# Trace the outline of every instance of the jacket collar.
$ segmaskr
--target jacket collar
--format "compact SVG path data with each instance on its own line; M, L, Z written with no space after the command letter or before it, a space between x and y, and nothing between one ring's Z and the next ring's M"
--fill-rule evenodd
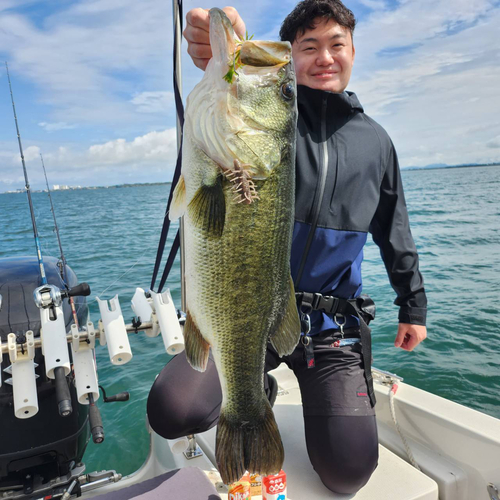
M302 85L297 85L297 96L299 109L302 115L305 113L311 117L317 119L318 115L321 111L323 106L323 100L326 96L327 102L327 107L329 114L334 113L339 116L348 116L356 113L363 112L363 108L360 103L356 95L352 92L344 92L340 94L310 88Z

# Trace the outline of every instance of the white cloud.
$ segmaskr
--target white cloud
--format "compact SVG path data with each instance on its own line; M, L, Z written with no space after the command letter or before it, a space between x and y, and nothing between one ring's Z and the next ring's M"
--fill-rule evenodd
M486 147L493 149L500 149L500 135L499 135L494 138L490 140L486 143Z
M466 27L476 22L492 10L495 5L494 0L476 0L472 2L468 0L406 0L400 2L396 9L390 11L374 12L358 25L355 36L355 42L359 50L358 55L363 62L371 68L380 60L375 61L374 56L381 51L393 48L410 47L433 40L437 43L439 38L446 38L451 31Z
M77 127L77 125L73 124L68 124L65 122L57 122L53 123L41 122L38 125L47 131L50 132L68 129L73 129Z
M131 99L131 103L135 105L138 112L145 113L163 113L172 110L174 103L174 93L166 91L158 91L154 92L150 91L148 92L144 92L137 94Z
M50 182L55 184L82 185L94 185L117 184L124 182L146 182L162 180L170 181L177 156L176 129L167 129L162 131L153 131L130 140L120 139L92 145L88 148L53 146L46 144L42 147L31 145L25 149L25 157L31 184L35 189L44 187L44 180L40 160L40 151L43 150L43 156ZM0 158L10 159L11 166L7 167L6 162L2 168L0 187L21 184L19 154L0 152Z
M492 3L484 0L470 1L419 0L402 2L396 10L381 14L375 13L360 25L355 40L357 51L351 89L357 93L367 113L379 121L389 132L396 145L402 165L423 165L442 162L452 164L500 161L499 153L494 147L496 134L500 134L500 122L494 118L500 114L500 101L497 96L500 67L498 63L498 26L500 22L500 8L492 9ZM396 50L400 47L410 47L405 50Z
M24 159L26 163L34 160L40 160L40 148L37 146L30 146L23 150L24 158ZM18 153L11 156L13 164L17 164L21 161L19 153Z
M161 132L151 132L141 137L137 137L131 141L127 141L124 139L119 139L102 144L91 146L88 151L88 158L94 164L129 164L137 162L143 163L165 161L173 161L176 154L176 133L175 129L168 129Z
M386 2L382 0L358 0L360 4L361 4L373 10L382 10L386 9Z
M12 75L34 85L34 98L51 112L32 121L48 131L68 129L78 124L78 134L74 134L75 143L61 143L51 134L51 142L34 141L22 130L27 145L40 148L48 165L60 176L71 175L82 180L89 173L116 171L128 175L136 169L152 172L173 164L175 156L175 132L166 128L175 124L175 115L171 90L171 10L169 5L155 0L91 0L71 2L35 24L15 11L21 0L0 0L0 48L7 57ZM396 145L402 165L422 165L439 162L456 163L499 160L500 114L498 36L500 9L496 0L401 0L397 3L380 0L356 0L373 11L357 25L354 39L357 51L351 89L357 93L368 114L372 115L388 130ZM263 38L276 38L281 20L295 5L295 0L285 0L279 3L263 0L237 5L250 33ZM184 42L183 73L184 97L202 77L186 55ZM17 145L12 141L0 156L6 164L15 154ZM201 0L195 4L202 7L225 6L219 0ZM80 138L91 129L94 140ZM2 170L1 177L14 178ZM196 5L185 4L185 12ZM145 130L163 131L144 134Z
M169 48L170 32L164 26L170 26L171 13L167 4L153 0L143 0L139 2L132 0L100 0L75 4L60 13L47 16L41 26L34 25L23 16L7 11L0 18L0 47L7 52L11 73L35 82L40 92L39 100L52 108L51 122L116 123L131 122L140 118L135 112L135 106L122 96L126 93L130 95L131 83L140 79L147 80L154 87L164 84L164 78L170 66Z

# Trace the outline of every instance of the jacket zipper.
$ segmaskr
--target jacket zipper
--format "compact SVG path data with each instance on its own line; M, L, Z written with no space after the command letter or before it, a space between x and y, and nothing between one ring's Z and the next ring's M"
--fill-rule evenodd
M322 204L326 184L328 161L328 153L326 131L327 96L324 96L322 102L321 140L322 141L323 157L320 163L319 180L317 192L312 210L312 224L309 232L308 237L295 282L295 288L297 289L301 279L316 229Z

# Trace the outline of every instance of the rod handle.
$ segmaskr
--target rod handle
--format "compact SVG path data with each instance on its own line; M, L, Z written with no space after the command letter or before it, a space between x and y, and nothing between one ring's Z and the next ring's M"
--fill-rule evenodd
M58 404L58 409L60 416L65 417L71 415L72 411L72 406L71 397L65 373L64 367L60 366L55 368L54 373L56 393L56 396Z
M88 296L92 293L91 292L90 286L86 283L80 283L80 284L66 291L61 293L62 295L66 297L84 296Z
M123 392L107 397L105 400L106 403L114 402L119 401L123 401L121 402L128 401L130 398L130 394L127 392Z
M100 412L96 404L95 403L93 395L90 393L88 394L89 402L89 416L92 438L94 443L99 444L103 442L105 437L104 433L103 424Z
M121 392L114 395L108 397L106 393L106 391L103 386L99 386L103 394L103 399L105 403L120 401L128 401L130 398L130 394L127 392Z

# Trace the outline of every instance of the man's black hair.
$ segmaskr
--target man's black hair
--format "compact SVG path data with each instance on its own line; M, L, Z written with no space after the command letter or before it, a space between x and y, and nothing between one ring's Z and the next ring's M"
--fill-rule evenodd
M356 22L354 15L340 0L304 0L297 4L293 11L286 17L282 24L280 31L280 37L282 41L288 41L292 44L297 37L302 35L306 30L315 29L315 20L321 18L326 21L333 20L340 25L348 29L352 37Z

